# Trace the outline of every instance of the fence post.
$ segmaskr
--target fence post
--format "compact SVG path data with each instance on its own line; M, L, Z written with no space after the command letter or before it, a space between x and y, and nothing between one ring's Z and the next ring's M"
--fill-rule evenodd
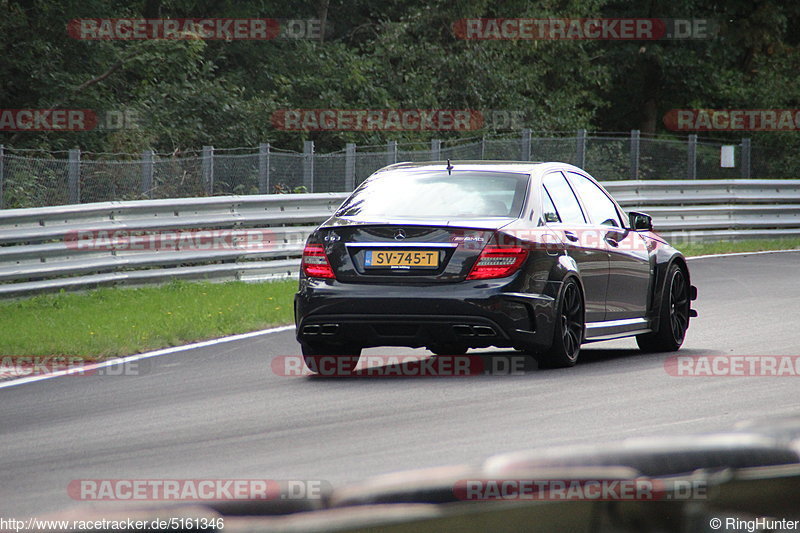
M154 169L154 150L145 150L142 154L142 171L141 194L150 198L152 198L152 193Z
M751 142L750 138L743 138L741 145L741 179L751 179Z
M270 147L269 143L259 143L258 162L258 186L260 194L269 194L270 170Z
M640 130L631 130L630 149L630 178L634 180L639 179L640 148Z
M356 145L355 143L346 143L345 152L345 191L351 191L355 189L355 167Z
M437 161L441 159L441 139L431 139L431 161Z
M485 135L481 137L480 150L480 158L481 160L485 160L486 145L486 140Z
M213 146L203 146L202 151L202 178L206 194L209 196L213 194L214 182L214 172L213 153L214 151Z
M76 204L80 203L80 149L70 149L68 157L68 180L69 202L71 204Z
M579 129L577 133L576 158L576 165L580 168L585 168L586 162L587 129Z
M387 165L389 165L397 163L398 155L397 141L388 141L387 148Z
M4 209L4 192L3 188L4 182L4 146L0 144L0 209Z
M530 161L531 157L531 129L527 128L522 129L521 146L521 161Z
M690 134L688 137L687 162L687 179L697 179L696 171L697 173L696 162L697 140L697 134Z
M314 142L310 140L308 141L304 141L303 162L303 185L309 193L314 191Z

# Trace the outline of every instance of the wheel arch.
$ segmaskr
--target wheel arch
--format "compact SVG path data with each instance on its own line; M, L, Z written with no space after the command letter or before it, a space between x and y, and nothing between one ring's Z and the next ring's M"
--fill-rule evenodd
M673 258L670 264L676 264L680 267L684 274L686 278L687 283L691 284L690 274L687 261L685 257L681 254L676 254ZM666 268L669 269L669 266Z
M581 308L583 328L582 339L585 338L586 330L586 303L585 292L581 277L577 271L570 271L563 277L559 291L558 297L559 299L558 305L563 294L564 287L569 280L574 280L578 288L578 293L581 300Z
M677 265L686 278L686 283L691 287L691 280L687 260L680 252L676 251L674 253L657 264L656 273L656 278L653 290L653 299L648 311L649 316L653 330L657 332L660 327L660 319L659 314L666 288L667 279L667 275L673 265Z
M557 280L560 284L557 296L559 299L561 296L563 286L567 280L574 279L578 287L580 296L583 304L584 320L585 322L585 302L586 304L585 290L579 267L576 261L571 257L567 255L562 255L557 263Z

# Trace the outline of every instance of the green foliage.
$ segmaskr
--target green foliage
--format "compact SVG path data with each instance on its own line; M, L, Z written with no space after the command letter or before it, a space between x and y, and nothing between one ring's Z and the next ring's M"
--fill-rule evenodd
M139 118L126 129L101 129L80 133L1 133L0 143L19 148L66 149L75 147L96 152L186 151L208 145L219 147L253 146L266 141L279 148L301 150L303 140L314 140L319 152L340 150L347 141L367 145L480 135L484 132L289 132L276 129L269 120L275 110L333 108L355 109L424 108L511 110L524 114L527 126L541 132L588 130L667 133L661 119L672 108L800 108L798 36L793 30L800 22L800 4L731 0L723 5L711 0L655 0L646 4L605 0L487 1L412 0L401 2L322 0L315 2L256 0L212 2L208 0L150 0L143 2L84 0L1 0L0 41L5 52L0 74L4 81L0 93L4 108L79 108L130 113ZM659 41L470 41L456 38L452 23L468 17L651 17L713 20L719 24L719 34L707 39ZM66 21L80 17L136 18L225 17L315 18L326 5L328 29L323 40L218 41L188 40L80 41L67 36ZM794 134L752 134L754 144L785 154L798 151ZM718 136L738 140L741 133Z

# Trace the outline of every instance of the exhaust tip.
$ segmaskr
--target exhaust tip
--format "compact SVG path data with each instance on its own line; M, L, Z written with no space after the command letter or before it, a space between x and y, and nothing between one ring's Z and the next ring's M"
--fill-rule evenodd
M323 324L320 329L320 335L333 335L337 333L340 324Z
M320 325L319 325L313 324L315 325L307 325L303 327L302 333L305 335L315 335L319 334L320 330Z
M473 336L472 328L468 325L455 325L452 327L454 334L461 336Z
M473 326L472 329L473 333L477 336L487 337L490 336L495 336L496 334L495 330L491 327L487 326Z
M497 333L493 327L478 325L453 325L453 331L457 336L474 337L490 337L497 336Z
M331 336L337 333L339 328L339 324L333 323L326 324L315 324L307 325L302 328L302 335L320 335Z

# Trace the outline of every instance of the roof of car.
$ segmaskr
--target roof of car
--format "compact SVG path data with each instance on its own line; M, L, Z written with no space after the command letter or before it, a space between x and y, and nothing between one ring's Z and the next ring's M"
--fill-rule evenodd
M450 160L451 170L493 171L527 173L537 173L551 167L580 169L567 163L559 162L504 161L500 160ZM424 162L406 162L398 163L382 168L378 172L401 170L447 170L448 161L428 161Z

